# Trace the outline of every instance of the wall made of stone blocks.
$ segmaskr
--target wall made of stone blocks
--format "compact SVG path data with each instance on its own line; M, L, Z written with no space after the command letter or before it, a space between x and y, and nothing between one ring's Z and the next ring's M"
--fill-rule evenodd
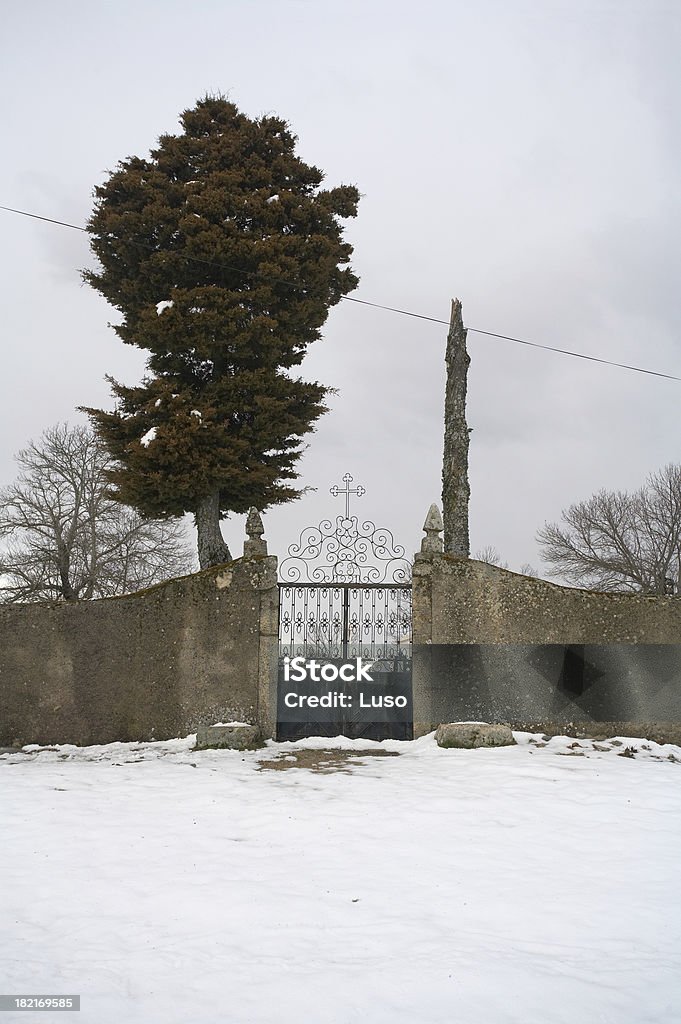
M278 598L275 557L242 559L129 596L89 602L0 606L0 745L65 743L86 744L171 738L191 734L199 726L235 720L260 724L266 734L273 735L271 679L276 677Z
M445 721L474 720L497 721L602 721L681 722L681 598L591 592L563 587L474 561L436 553L418 557L413 570L414 735L421 735Z

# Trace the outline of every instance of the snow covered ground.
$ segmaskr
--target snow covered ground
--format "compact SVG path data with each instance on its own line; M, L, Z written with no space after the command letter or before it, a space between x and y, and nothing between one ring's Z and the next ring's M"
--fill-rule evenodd
M413 743L311 740L252 753L192 751L193 738L162 743L23 751L0 757L2 805L0 969L4 993L81 994L80 1024L268 1024L295 1020L312 1024L581 1024L669 1024L681 1020L681 748L629 740L616 744L556 738L542 746L526 733L515 748L472 751L440 750L431 735ZM330 747L400 752L359 761L312 752ZM45 1023L53 1013L9 1012L1 1020Z

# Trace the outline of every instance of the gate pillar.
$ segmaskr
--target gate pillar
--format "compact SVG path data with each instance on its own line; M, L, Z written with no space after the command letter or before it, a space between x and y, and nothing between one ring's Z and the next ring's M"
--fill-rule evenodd
M249 512L246 524L247 538L244 543L244 561L250 565L253 590L259 603L258 634L254 639L258 646L258 687L257 723L262 736L274 739L276 730L277 686L279 639L279 611L278 558L267 554L267 543L263 538L264 530L260 513L253 507Z
M412 585L412 627L413 649L412 674L413 734L415 739L431 731L437 725L432 723L433 713L433 676L436 670L432 645L432 575L433 559L443 553L443 541L440 535L443 530L443 521L438 507L434 503L429 509L423 528L426 535L421 541L421 549L414 557Z

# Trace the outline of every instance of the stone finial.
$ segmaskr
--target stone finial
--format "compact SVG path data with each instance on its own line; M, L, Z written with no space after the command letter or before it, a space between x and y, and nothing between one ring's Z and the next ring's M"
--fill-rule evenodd
M251 507L248 513L245 526L247 537L244 543L244 557L259 557L267 555L267 542L263 539L264 527L260 513L255 507Z
M441 513L437 505L434 502L430 507L423 526L423 529L426 535L421 542L421 554L430 555L443 552L443 540L439 535L443 530L443 522Z

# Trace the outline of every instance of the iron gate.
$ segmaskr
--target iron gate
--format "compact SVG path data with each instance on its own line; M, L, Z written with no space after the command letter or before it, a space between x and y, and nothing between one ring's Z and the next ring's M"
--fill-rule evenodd
M280 656L297 657L360 658L376 660L409 659L411 651L411 587L376 584L321 584L289 585L280 583Z
M297 739L310 735L341 735L378 739L392 738L409 739L413 735L411 685L411 564L405 557L404 548L395 544L392 533L350 514L350 495L363 496L364 487L351 488L352 476L344 475L344 487L332 486L330 494L345 497L345 514L303 531L297 544L291 545L280 569L279 670L277 732L278 739ZM291 675L302 671L301 663L307 664L303 695L293 692ZM364 662L370 666L363 677L350 679L353 664L356 676ZM335 673L343 672L341 690L330 685ZM303 707L290 704L295 699L306 701Z

